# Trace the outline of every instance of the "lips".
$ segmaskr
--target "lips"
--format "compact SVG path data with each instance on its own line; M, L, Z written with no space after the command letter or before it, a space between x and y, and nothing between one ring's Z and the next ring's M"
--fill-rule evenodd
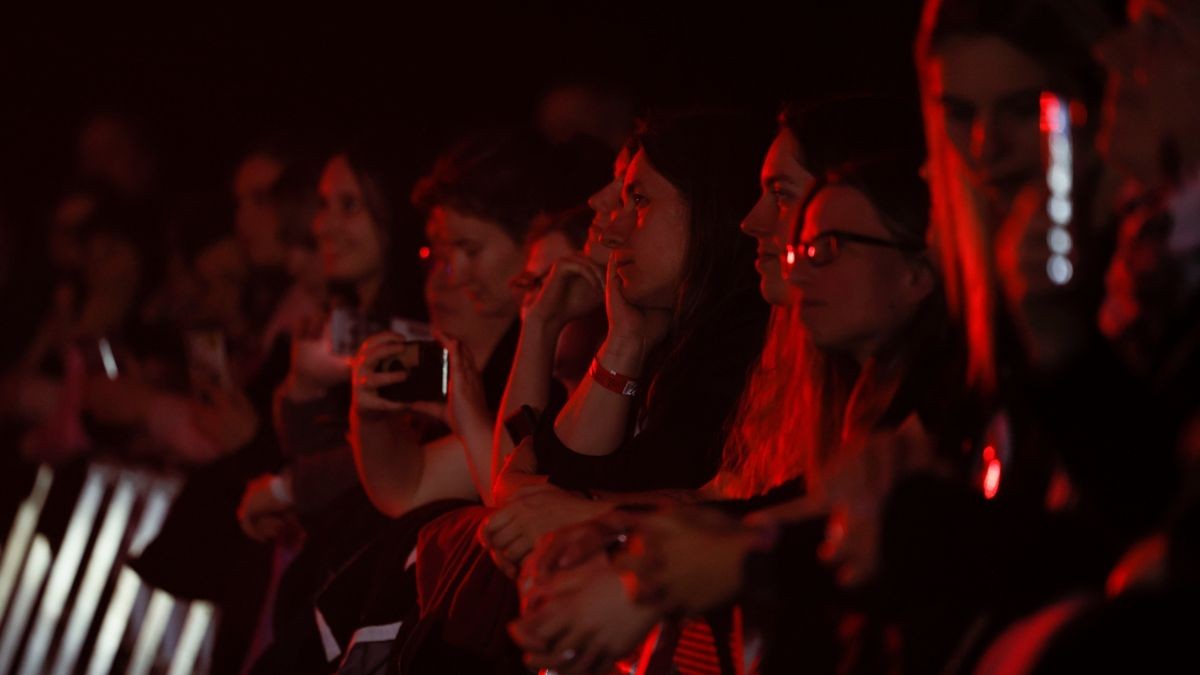
M777 256L761 256L755 260L755 269L761 273L766 269L770 274L778 274L778 262L779 260Z

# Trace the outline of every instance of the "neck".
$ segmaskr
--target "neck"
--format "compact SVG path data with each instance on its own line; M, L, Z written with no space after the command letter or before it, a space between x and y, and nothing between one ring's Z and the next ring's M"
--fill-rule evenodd
M382 279L380 274L374 274L361 281L356 284L356 289L358 296L359 309L363 310L367 310L373 306L378 298L379 292L382 285Z
M479 317L477 328L468 335L456 336L470 351L480 369L490 358L494 350L511 325L515 317L506 316L502 317Z
M861 369L865 367L869 362L877 356L882 347L882 342L875 340L870 341L866 341L856 348L851 350L849 354Z

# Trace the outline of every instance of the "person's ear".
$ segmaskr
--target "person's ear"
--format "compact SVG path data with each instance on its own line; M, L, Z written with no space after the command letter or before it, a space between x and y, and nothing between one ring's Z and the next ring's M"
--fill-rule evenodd
M921 302L933 292L937 282L936 273L932 263L925 252L909 260L906 284L914 304Z

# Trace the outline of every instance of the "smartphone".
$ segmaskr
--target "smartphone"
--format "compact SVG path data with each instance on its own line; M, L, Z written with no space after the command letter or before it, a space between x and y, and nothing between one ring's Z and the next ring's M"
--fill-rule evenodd
M404 371L408 373L405 381L384 386L379 389L379 395L385 399L397 402L442 401L446 399L449 375L449 361L448 352L438 341L414 341L406 343L401 353L380 363L377 369L380 372L391 372Z
M1043 92L1040 97L1040 128L1042 136L1042 152L1048 198L1046 209L1052 224L1047 233L1047 243L1051 252L1046 264L1046 274L1054 285L1065 285L1070 282L1074 272L1070 259L1073 243L1069 229L1073 216L1072 194L1074 179L1073 143L1072 138L1073 114L1080 106L1061 95L1051 92Z

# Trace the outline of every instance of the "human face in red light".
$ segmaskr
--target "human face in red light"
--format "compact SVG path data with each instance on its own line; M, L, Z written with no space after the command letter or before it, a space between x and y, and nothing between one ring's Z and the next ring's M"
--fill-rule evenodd
M321 177L318 190L319 206L314 221L314 233L325 273L330 280L359 284L382 276L385 246L385 236L381 228L373 219L365 204L363 188L345 156L339 155L329 161Z
M879 243L864 243L843 238L838 239L835 255L816 264L803 257L792 268L789 279L799 289L801 317L816 347L824 351L847 354L862 363L876 354L880 348L892 340L932 290L933 280L929 266L917 256L890 246L886 242L899 243L883 222L881 215L864 193L853 187L833 183L816 194L806 210L798 240L805 243L816 242L823 234L827 240L836 233L869 238Z
M1170 148L1181 155L1184 170L1195 169L1200 160L1200 137L1196 120L1200 119L1200 98L1195 94L1200 88L1200 10L1192 0L1129 0L1128 5L1130 24L1101 45L1097 51L1109 75L1099 146L1109 160L1146 186L1162 185L1175 177L1164 175L1164 149Z
M762 167L760 183L762 191L760 198L741 224L742 231L758 240L758 255L756 266L761 278L760 287L763 298L775 306L788 306L795 302L795 290L784 277L780 264L780 257L785 248L789 224L795 217L795 211L814 181L814 177L800 164L800 148L794 135L786 128L778 133L767 154Z
M270 192L283 170L283 165L272 157L261 154L252 154L243 161L236 171L232 188L235 201L235 232L251 263L256 267L283 267L286 261L287 252L280 237L280 216Z
M633 305L647 309L673 309L678 298L689 240L690 208L680 191L652 166L644 151L639 151L632 159L626 172L622 192L623 212L631 217L615 219L609 234L614 244L610 264L614 264L624 298Z
M949 140L965 166L972 184L987 200L994 214L1006 215L1017 192L1038 179L1041 173L1041 138L1039 126L1040 93L1049 88L1049 75L1037 62L1002 39L992 36L949 37L941 45L930 65L931 97L941 110Z
M588 205L595 212L584 251L598 265L606 265L612 248L604 243L606 234L623 215L621 194L625 173L632 157L627 147L623 148L615 160L612 180L588 199Z
M510 280L520 272L523 261L522 250L497 223L439 205L431 210L426 222L426 233L434 252L435 259L442 263L433 273L445 275L445 283L452 288L463 288L476 312L487 317L516 316L519 308L519 293L510 286Z
M521 304L526 305L536 299L543 279L547 276L555 261L576 251L564 232L552 231L537 239L528 245L523 269L519 275L512 280L512 284L523 292Z

